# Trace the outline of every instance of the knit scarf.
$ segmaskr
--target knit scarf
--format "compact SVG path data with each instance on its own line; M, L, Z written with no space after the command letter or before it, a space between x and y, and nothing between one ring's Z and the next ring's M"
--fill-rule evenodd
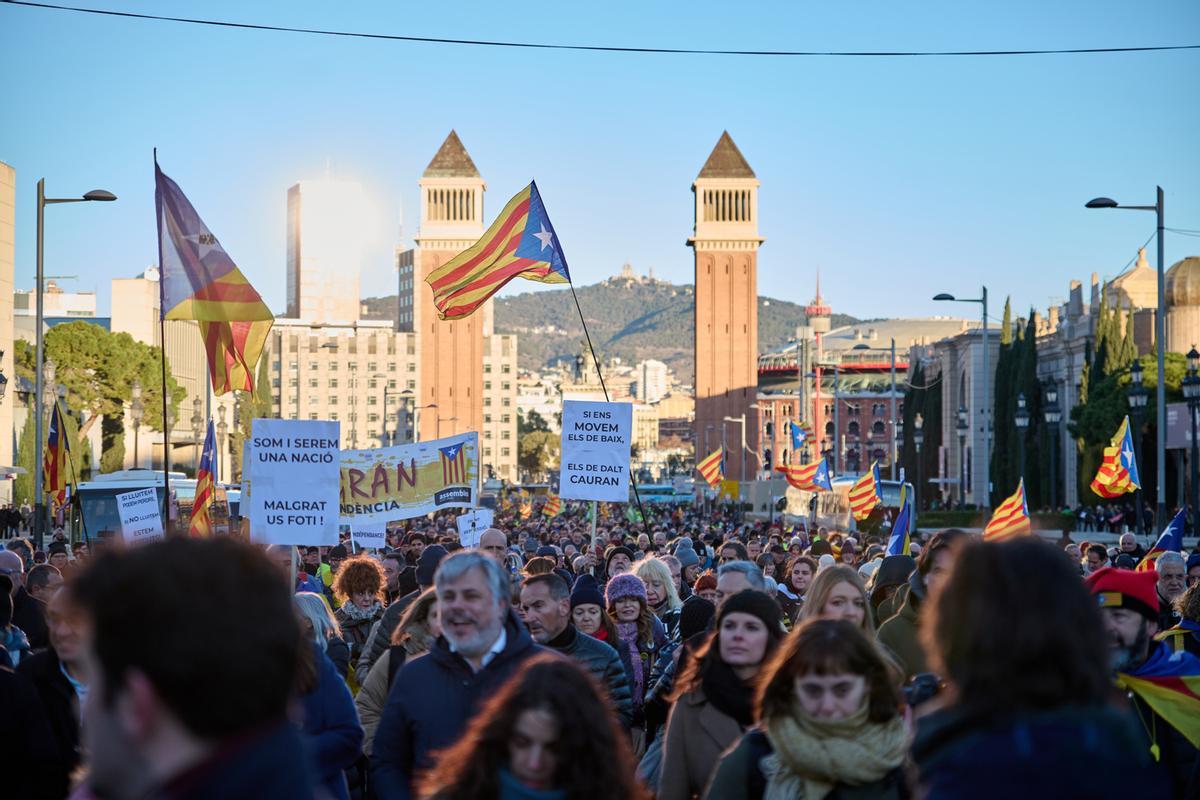
M807 715L794 701L790 713L765 721L765 733L775 752L761 761L767 785L763 800L822 800L839 784L858 786L878 781L904 762L910 737L902 719L897 717L886 723L868 723L868 703L865 697L862 706L852 716L839 720L819 720Z
M356 621L368 619L372 619L382 611L382 604L376 601L373 605L365 609L361 608L352 602L344 602L340 609L344 616L351 620Z
M627 648L630 654L633 673L630 677L632 686L634 707L641 707L640 699L644 696L644 675L638 643L638 627L636 622L616 622L616 628L621 644Z
M730 666L717 657L706 666L701 682L705 698L718 710L735 720L744 728L753 724L753 688L737 675Z

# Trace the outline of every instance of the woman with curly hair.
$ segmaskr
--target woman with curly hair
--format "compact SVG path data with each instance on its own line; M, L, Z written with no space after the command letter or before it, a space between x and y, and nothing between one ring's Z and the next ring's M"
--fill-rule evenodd
M386 584L386 576L380 563L370 556L358 555L343 561L334 579L333 590L341 604L335 615L351 651L351 663L357 663L370 632L372 625L383 616L383 601Z
M617 721L601 687L573 661L548 653L530 658L477 715L457 743L440 754L433 768L419 780L416 796L425 800L611 800L650 800L646 792L634 779L634 765L625 734Z

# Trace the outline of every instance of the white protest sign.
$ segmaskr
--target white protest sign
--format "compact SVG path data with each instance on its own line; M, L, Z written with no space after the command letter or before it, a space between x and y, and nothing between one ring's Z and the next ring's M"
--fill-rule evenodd
M563 402L559 497L572 499L627 503L629 499L629 471L632 434L632 405L628 403L612 403L568 400Z
M384 548L386 544L386 523L364 522L351 524L351 533L353 542L362 548Z
M248 473L253 489L249 510L251 540L259 543L309 546L338 545L339 501L340 427L337 421L254 419L252 423L252 452Z
M456 517L456 522L460 536L460 542L464 548L477 547L482 533L493 525L494 513L492 509L481 508Z
M122 534L127 544L132 545L141 544L164 538L164 532L156 488L147 488L115 495L122 527Z

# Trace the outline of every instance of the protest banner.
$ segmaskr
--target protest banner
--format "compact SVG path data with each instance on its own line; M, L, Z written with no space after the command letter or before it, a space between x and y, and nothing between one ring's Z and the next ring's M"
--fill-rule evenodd
M494 510L487 508L480 508L455 518L460 537L460 542L464 548L478 547L479 539L483 532L492 527L494 516Z
M435 440L377 449L342 451L340 467L340 513L343 522L353 525L365 522L384 522L421 516L445 508L472 508L477 505L479 472L478 433L469 432Z
M252 423L252 453L248 473L254 489L249 505L251 540L258 543L315 546L338 544L338 476L340 427L338 422L301 420L254 419Z
M159 497L155 488L147 488L115 495L122 528L122 534L126 543L130 545L142 544L164 538L164 530L159 505Z
M386 544L386 523L376 522L362 522L351 525L351 531L352 541L361 548L384 548Z
M563 404L559 496L565 499L589 500L627 503L629 498L630 458L632 434L632 405L628 403L614 403L566 400Z

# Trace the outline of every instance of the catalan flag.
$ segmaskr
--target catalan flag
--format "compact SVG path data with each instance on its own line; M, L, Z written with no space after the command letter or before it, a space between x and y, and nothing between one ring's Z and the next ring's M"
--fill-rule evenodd
M789 427L793 451L799 451L808 437L807 432L802 426L794 422L789 422Z
M1158 557L1167 552L1182 553L1182 542L1187 516L1187 508L1183 507L1176 514L1153 546L1136 566L1136 571L1156 571Z
M217 396L235 390L254 392L255 369L274 319L267 306L205 224L178 185L163 173L155 162L156 204L159 241L161 315L164 320L197 320L206 351L212 387Z
M524 501L519 508L518 514L521 519L529 519L532 514L532 501Z
M811 491L832 491L827 461L823 458L812 464L802 466L780 465L776 467L777 471L783 473L789 485L800 490Z
M195 494L189 524L189 536L204 538L212 536L212 526L210 508L214 500L216 475L215 466L215 440L213 422L209 420L207 431L199 464Z
M467 468L463 442L459 442L443 447L439 447L440 460L443 472L443 484L447 486L467 482Z
M1170 725L1189 740L1193 747L1200 747L1200 659L1185 651L1175 651L1167 643L1157 644L1150 656L1139 668L1129 673L1117 673L1117 685L1133 692ZM1163 739L1165 732L1157 732L1154 747Z
M1091 485L1093 492L1102 497L1110 499L1140 489L1140 482L1128 417L1125 417L1110 443L1104 450L1102 463Z
M849 503L855 520L864 521L881 502L880 489L880 477L878 463L873 461L870 467L855 483L851 488L849 494Z
M475 244L429 274L426 281L432 289L434 303L442 320L458 319L470 315L510 280L519 277L543 283L569 283L569 272L562 248L534 181L511 199L491 226Z
M907 491L907 484L902 484L900 498L900 509L894 522L887 546L886 555L910 555L910 529L913 512L912 505L912 500Z
M1022 479L1019 483L1017 490L997 507L982 534L984 541L1000 541L1031 533L1030 521Z
M697 470L712 489L718 488L724 477L724 449L721 448L707 456L696 465Z
M69 438L65 432L62 410L57 400L55 400L49 426L43 464L43 482L44 492L49 496L52 509L60 508L66 504L70 453Z
M560 496L555 495L551 495L544 504L542 510L542 514L547 517L556 517L561 511L562 504Z

